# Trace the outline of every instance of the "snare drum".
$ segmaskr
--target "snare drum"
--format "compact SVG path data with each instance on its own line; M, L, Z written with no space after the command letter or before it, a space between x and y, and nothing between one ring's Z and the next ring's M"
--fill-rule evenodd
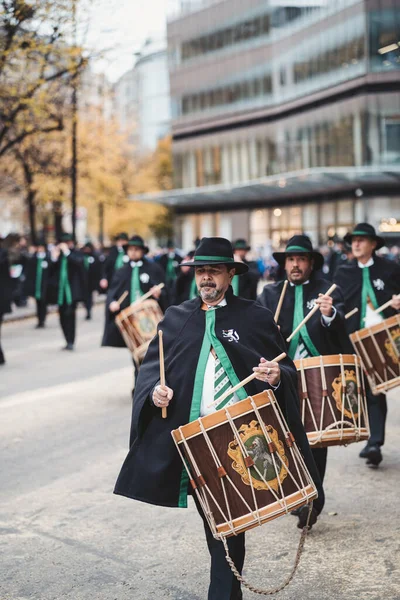
M141 364L147 351L150 342L157 332L157 326L163 316L162 312L157 302L151 298L137 304L134 303L122 311L116 316L115 321L121 333L128 348L131 352L136 363Z
M280 408L272 391L268 390L262 393L238 402L172 431L172 435L190 480L215 538L220 539L240 533L269 521L306 504L317 497L317 491L301 455L287 426Z
M354 332L350 337L356 352L361 359L372 391L375 395L387 391L400 385L400 315L397 314L376 325Z
M369 427L363 376L360 359L355 355L329 355L302 359L294 361L297 369L302 421L310 444L314 447L324 447L334 445L346 445L357 441L368 440L369 436Z

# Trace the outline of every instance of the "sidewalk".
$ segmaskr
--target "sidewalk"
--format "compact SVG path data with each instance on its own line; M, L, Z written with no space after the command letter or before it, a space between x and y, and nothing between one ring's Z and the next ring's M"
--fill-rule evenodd
M3 315L3 323L18 321L31 318L36 317L36 305L34 299L30 298L29 297L27 306L23 307L16 307L13 303L12 307L14 312ZM105 304L106 295L96 295L94 299L94 304ZM47 311L48 314L57 313L58 309L57 305L49 305ZM78 303L78 308L83 308L83 303Z

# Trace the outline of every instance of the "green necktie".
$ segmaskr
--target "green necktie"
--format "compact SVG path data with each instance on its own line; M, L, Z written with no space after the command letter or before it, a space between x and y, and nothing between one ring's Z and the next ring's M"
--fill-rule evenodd
M189 298L190 300L196 298L198 295L198 291L195 277L193 277L190 288Z
M115 262L114 266L114 270L117 270L121 268L124 264L124 252L122 249L118 249L118 255Z
M135 266L132 270L131 280L130 301L132 303L134 302L143 295L143 293L140 284L139 270L139 266Z
M40 301L41 297L41 292L42 278L43 270L42 263L43 259L41 258L37 258L36 280L35 293L35 299Z
M84 266L86 270L89 270L89 255L88 257L85 253L84 258Z
M173 262L174 264L174 259L170 257L169 256L167 260L166 273L166 280L167 284L169 284L173 283L176 278L176 272Z
M292 361L296 353L297 348L301 342L305 345L308 352L311 356L317 356L320 354L309 337L307 327L305 324L291 340L288 353ZM303 284L295 285L295 300L294 315L292 331L299 325L304 318L303 303Z
M369 267L363 267L362 270L363 281L362 283L361 302L361 306L360 327L363 328L365 327L365 320L367 308L368 297L372 303L372 304L375 309L379 307L376 297L375 292L371 283L370 276Z
M229 378L226 373L219 359L216 357L215 361L214 384L214 400L216 400L224 394L228 390L232 388ZM225 404L229 402L233 398L233 394L230 394L226 399ZM218 407L219 408L223 407L220 404Z
M232 284L233 292L235 296L239 296L239 276L237 275L235 275L232 280Z
M67 257L63 254L61 258L59 283L58 304L60 307L64 302L64 295L65 297L65 302L68 306L72 304L72 295L70 285L68 278L68 270Z

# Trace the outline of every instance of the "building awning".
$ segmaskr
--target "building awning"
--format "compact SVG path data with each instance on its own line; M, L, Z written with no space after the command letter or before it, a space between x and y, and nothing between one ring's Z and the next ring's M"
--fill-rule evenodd
M223 184L193 188L177 189L168 191L130 196L130 200L159 203L174 208L180 213L222 210L242 209L275 204L290 204L294 202L303 202L349 194L359 197L373 193L400 193L400 166L387 166L381 167L344 167L316 168L284 173L278 175L259 178L232 185Z

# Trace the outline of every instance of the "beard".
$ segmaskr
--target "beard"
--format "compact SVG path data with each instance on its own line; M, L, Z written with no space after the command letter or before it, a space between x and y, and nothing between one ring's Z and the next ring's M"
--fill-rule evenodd
M214 283L209 283L207 284L202 284L201 283L199 292L202 299L205 303L216 300L220 295L222 290L217 289L217 288ZM209 288L213 288L212 289L206 292L203 288L207 288L205 287Z

